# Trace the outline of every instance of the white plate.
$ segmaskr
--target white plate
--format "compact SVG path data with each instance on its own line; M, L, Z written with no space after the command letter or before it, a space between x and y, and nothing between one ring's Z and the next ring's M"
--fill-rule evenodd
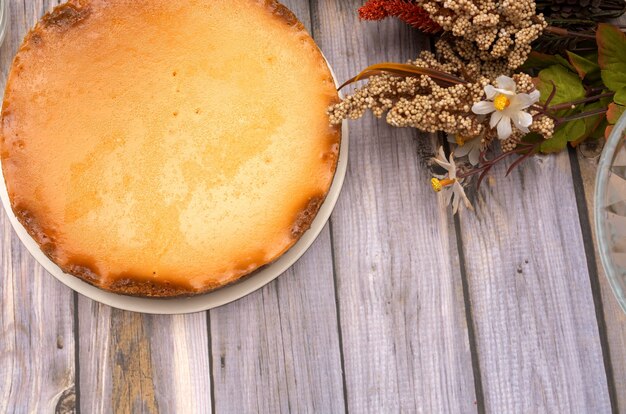
M65 273L40 250L39 246L17 219L11 208L4 178L0 180L0 198L11 223L18 236L27 249L38 262L51 274L64 284L79 293L91 299L119 309L154 314L178 314L202 311L220 306L238 299L266 285L284 272L300 258L315 240L329 218L339 196L346 172L349 143L347 121L342 124L342 137L338 162L334 178L328 194L309 230L305 232L298 242L277 260L238 282L215 291L192 297L164 299L134 297L116 294L99 289L74 276ZM17 277L29 277L30 275L13 275Z

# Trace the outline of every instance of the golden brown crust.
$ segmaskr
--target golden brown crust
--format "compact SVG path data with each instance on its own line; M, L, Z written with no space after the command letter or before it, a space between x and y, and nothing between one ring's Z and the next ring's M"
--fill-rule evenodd
M41 45L43 39L42 34L48 30L56 30L60 31L68 29L75 26L88 17L90 13L90 9L87 4L89 0L68 0L67 2L59 5L50 11L44 14L34 27L28 32L23 41L20 50L33 46L37 46ZM16 60L19 58L17 54ZM14 67L16 62L14 61Z
M60 5L56 7L51 11L43 16L40 23L42 28L52 28L62 30L66 30L76 25L89 16L90 10L86 5L84 1L71 1L71 0L66 3Z
M228 279L200 290L175 285L167 281L153 280L144 280L128 275L104 282L95 270L77 260L61 267L63 271L99 288L118 294L147 297L158 297L165 298L187 296L206 293L237 282L257 271L257 269L235 273ZM47 31L56 31L69 30L90 17L92 0L71 0L56 7L50 12L43 16L37 24L26 36L20 50L41 45L45 38L43 34ZM54 234L41 226L36 217L29 210L12 204L12 209L20 222L39 245L41 249L53 262L58 263L55 253L57 248ZM292 242L287 249L292 247L310 227L326 197L327 193L312 197L296 216L291 230ZM276 0L261 0L270 11L287 25L305 32L304 26L290 10ZM336 139L336 145L333 151L324 156L334 158L334 169L339 155L339 146L341 139L341 131L339 127L333 127L330 134ZM19 52L12 64L19 75ZM2 117L8 116L3 107ZM309 42L314 45L314 41L309 37ZM323 58L320 51L320 60ZM7 90L10 84L9 78Z

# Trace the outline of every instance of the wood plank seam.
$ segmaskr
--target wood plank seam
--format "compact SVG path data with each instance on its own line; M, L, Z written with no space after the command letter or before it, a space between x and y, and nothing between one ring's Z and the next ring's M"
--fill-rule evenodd
M349 412L347 386L345 368L344 346L340 312L340 306L338 284L338 279L335 256L335 248L332 223L332 215L329 220L330 242L333 278L335 299L336 315L338 332L338 336L340 360L340 365L342 380L342 392L344 400L344 409L346 414L350 413Z
M574 182L574 191L577 203L580 228L584 242L584 252L586 258L598 328L602 350L604 367L606 372L607 382L609 389L609 396L613 413L618 413L617 400L617 394L607 332L607 327L604 306L601 295L601 290L598 271L598 261L596 260L591 227L591 217L587 208L587 202L584 190L584 185L579 163L574 149L569 148L569 157L571 170Z
M452 225L438 198L433 197L425 183L428 173L417 161L418 150L413 131L392 128L368 116L351 125L353 135L358 138L358 145L353 146L347 180L337 209L331 219L334 246L337 287L346 373L348 408L354 412L476 412L471 360L465 329L465 318L456 259ZM359 22L356 12L359 1L339 2L317 0L314 4L314 20L318 35L316 39L329 58L339 76L345 78L366 64L382 60L408 60L427 47L426 38L393 20L377 23ZM454 259L437 254L449 250ZM415 203L423 203L423 208L416 208Z
M480 413L485 413L485 405L481 372L474 322L474 318L472 312L471 298L469 292L469 285L465 263L465 255L463 249L463 241L460 224L460 220L457 214L453 216L460 266L461 279L463 295L465 307L465 311L468 339L469 343L475 390L477 411Z
M459 257L459 267L463 294L468 340L469 344L475 391L477 412L480 413L485 413L485 402L483 388L483 380L482 378L476 336L470 293L469 292L469 284L466 266L461 226L458 214L452 216L454 223L454 228L457 245L457 250ZM445 132L437 134L440 144L450 153L450 147ZM431 49L435 50L434 45L435 41L431 38Z
M344 346L340 313L340 305L338 297L339 292L337 288L337 272L335 256L335 245L333 233L333 220L332 215L328 220L329 230L331 258L334 289L337 328L339 348L340 364L342 383L342 393L344 401L344 408L345 414L349 413L346 378L345 373L345 365ZM309 0L309 16L311 23L309 30L314 40L317 40L315 35L316 29L313 23L319 21L315 17L315 10L314 3L318 0Z
M287 364L286 355L287 349L285 346L285 337L281 334L280 339L281 353L283 365L283 375L287 378ZM276 300L278 309L282 309L281 305L280 296L280 284L276 283ZM281 332L284 332L282 317L282 314L279 310L278 315L278 325ZM287 404L288 412L291 413L292 411L291 402L289 398L287 398ZM290 385L288 381L285 386L287 395L291 395ZM268 319L265 319L266 324Z
M211 413L216 414L215 403L215 397L214 362L214 358L212 350L211 320L209 311L205 311L206 320L207 328L207 339L208 357L209 369L210 387Z
M571 174L569 158L562 155L535 157L526 165L498 183L490 185L489 180L475 203L476 213L463 212L459 218L477 345L479 353L486 410L524 412L610 412L611 406L596 319L593 314L593 300L584 258L580 254L584 249L581 229L570 224L579 221ZM541 179L559 182L554 188L534 184ZM506 164L495 169L493 177L504 177ZM514 191L506 191L503 185L515 186Z
M74 291L73 294L73 304L74 308L73 323L75 348L74 348L75 380L75 413L80 414L80 365L79 363L80 357L79 350L80 352L79 329L79 321L78 308L79 304L78 299L78 293Z

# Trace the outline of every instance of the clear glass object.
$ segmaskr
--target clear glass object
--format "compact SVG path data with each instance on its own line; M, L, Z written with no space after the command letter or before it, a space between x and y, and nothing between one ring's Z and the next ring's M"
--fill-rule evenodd
M626 111L615 125L606 143L600 159L596 180L594 213L597 239L600 257L607 276L614 292L621 307L626 313L626 147L625 143L626 131Z
M8 0L0 0L0 46L1 46L7 34L10 20L9 15L9 7Z

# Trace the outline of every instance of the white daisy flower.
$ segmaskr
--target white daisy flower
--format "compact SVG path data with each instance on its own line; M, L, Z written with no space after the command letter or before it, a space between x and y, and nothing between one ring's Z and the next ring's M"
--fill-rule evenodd
M431 179L431 183L432 187L435 192L442 192L446 206L452 204L453 210L453 214L456 214L462 200L464 205L468 209L473 210L473 208L465 193L464 189L461 183L462 179L458 179L456 175L456 165L454 160L454 156L451 152L449 159L446 158L443 147L440 147L437 156L432 160L447 171L447 176L436 176Z
M475 103L472 107L472 112L479 115L484 115L491 114L490 123L491 128L497 127L498 138L501 140L507 139L512 133L512 123L519 130L525 133L529 132L528 128L533 122L532 116L524 110L540 100L540 91L535 90L529 94L523 93L516 94L516 85L514 80L507 76L501 75L496 80L496 87L487 84L484 89L488 100Z
M448 142L457 145L454 152L457 158L467 156L470 163L474 166L478 165L480 160L481 146L482 136L466 139L458 135L448 135Z

